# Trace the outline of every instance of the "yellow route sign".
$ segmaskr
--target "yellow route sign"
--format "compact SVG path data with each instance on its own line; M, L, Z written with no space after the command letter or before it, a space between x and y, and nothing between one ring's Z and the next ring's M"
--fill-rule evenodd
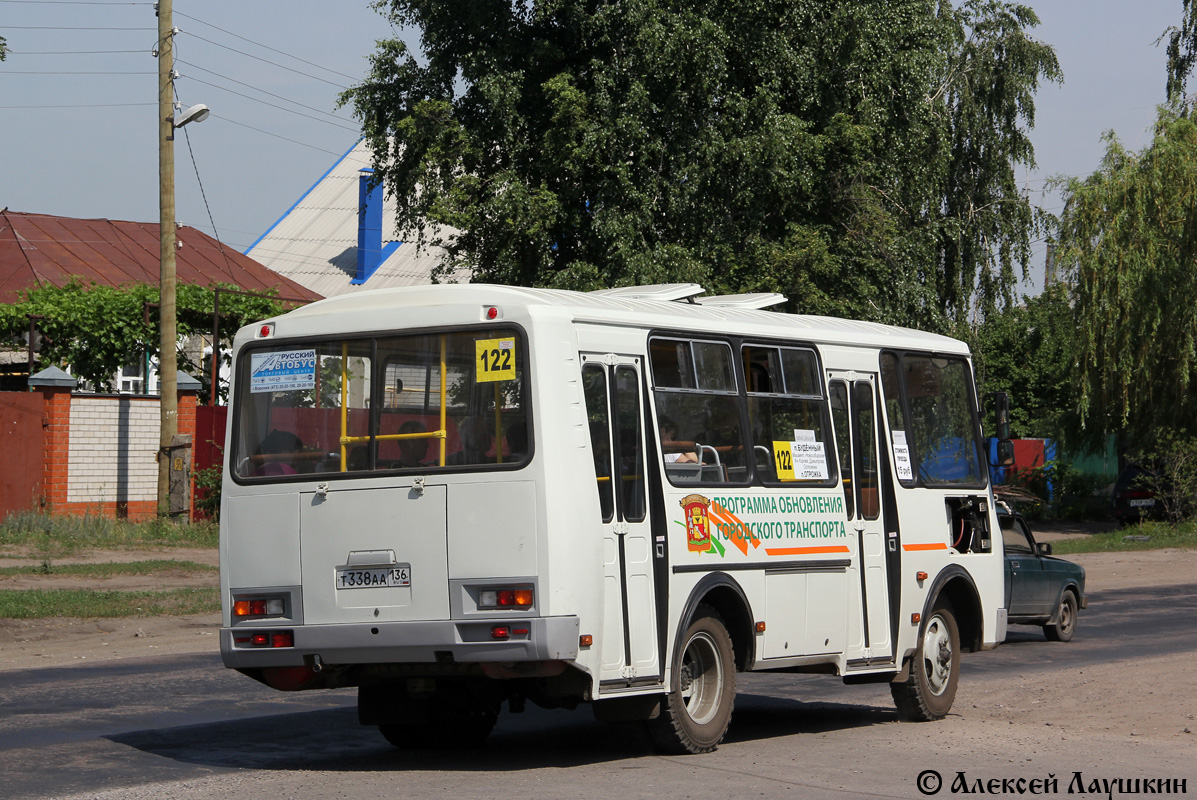
M476 382L490 382L516 379L515 363L516 359L515 338L510 338L476 340Z

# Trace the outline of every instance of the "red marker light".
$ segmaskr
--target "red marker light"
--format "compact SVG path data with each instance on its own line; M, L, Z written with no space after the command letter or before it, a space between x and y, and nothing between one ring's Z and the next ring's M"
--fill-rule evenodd
M293 634L289 631L285 631L272 634L271 639L271 646L275 648L289 647L293 647Z
M497 307L488 307L486 311L486 318L489 320L494 320L498 318L499 312Z
M507 626L493 626L491 632L493 639L504 640L510 638L511 629Z
M251 644L257 646L265 646L269 642L267 634L263 633L251 635Z

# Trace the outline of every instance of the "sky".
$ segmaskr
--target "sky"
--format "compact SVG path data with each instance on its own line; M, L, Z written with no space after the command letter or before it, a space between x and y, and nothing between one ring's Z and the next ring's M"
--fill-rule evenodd
M364 0L175 0L177 94L184 107L203 102L212 116L178 131L175 144L176 214L178 221L212 234L241 252L248 248L358 140L358 126L347 109L336 109L337 94L365 76L375 41L401 35ZM0 66L0 209L64 216L154 222L158 221L157 63L151 55L157 24L152 3L105 0L0 0L0 31L12 52ZM1145 147L1157 105L1164 100L1165 52L1155 41L1181 17L1182 0L1024 0L1042 19L1032 34L1055 48L1064 73L1063 85L1044 84L1037 96L1033 141L1038 168L1018 170L1032 201L1057 214L1062 200L1043 191L1051 175L1086 176L1096 168L1104 151L1101 134L1112 129L1129 148ZM1022 288L1033 294L1042 283L1045 247L1037 242L1030 279Z

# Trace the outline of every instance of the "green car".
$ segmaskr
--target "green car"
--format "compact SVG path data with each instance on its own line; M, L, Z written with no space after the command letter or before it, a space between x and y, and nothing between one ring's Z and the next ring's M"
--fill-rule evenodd
M1068 642L1072 639L1076 628L1079 610L1088 606L1085 591L1085 572L1083 567L1069 561L1051 556L1052 549L1049 543L1037 544L1025 520L1017 514L1009 512L999 504L998 517L1003 536L1005 555L1005 603L1010 624L1041 625L1048 640Z

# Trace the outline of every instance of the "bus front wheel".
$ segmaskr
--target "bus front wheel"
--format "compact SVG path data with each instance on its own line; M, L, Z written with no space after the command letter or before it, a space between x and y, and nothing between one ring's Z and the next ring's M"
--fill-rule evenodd
M649 729L656 744L664 751L679 754L698 754L715 750L727 731L732 715L735 692L735 669L733 645L722 618L712 607L700 606L683 636L681 654L672 671L670 691L664 698L660 715L649 722Z
M929 721L943 718L951 709L957 688L960 654L959 632L952 607L948 601L942 599L937 601L923 629L906 680L889 684L900 717L910 721Z

